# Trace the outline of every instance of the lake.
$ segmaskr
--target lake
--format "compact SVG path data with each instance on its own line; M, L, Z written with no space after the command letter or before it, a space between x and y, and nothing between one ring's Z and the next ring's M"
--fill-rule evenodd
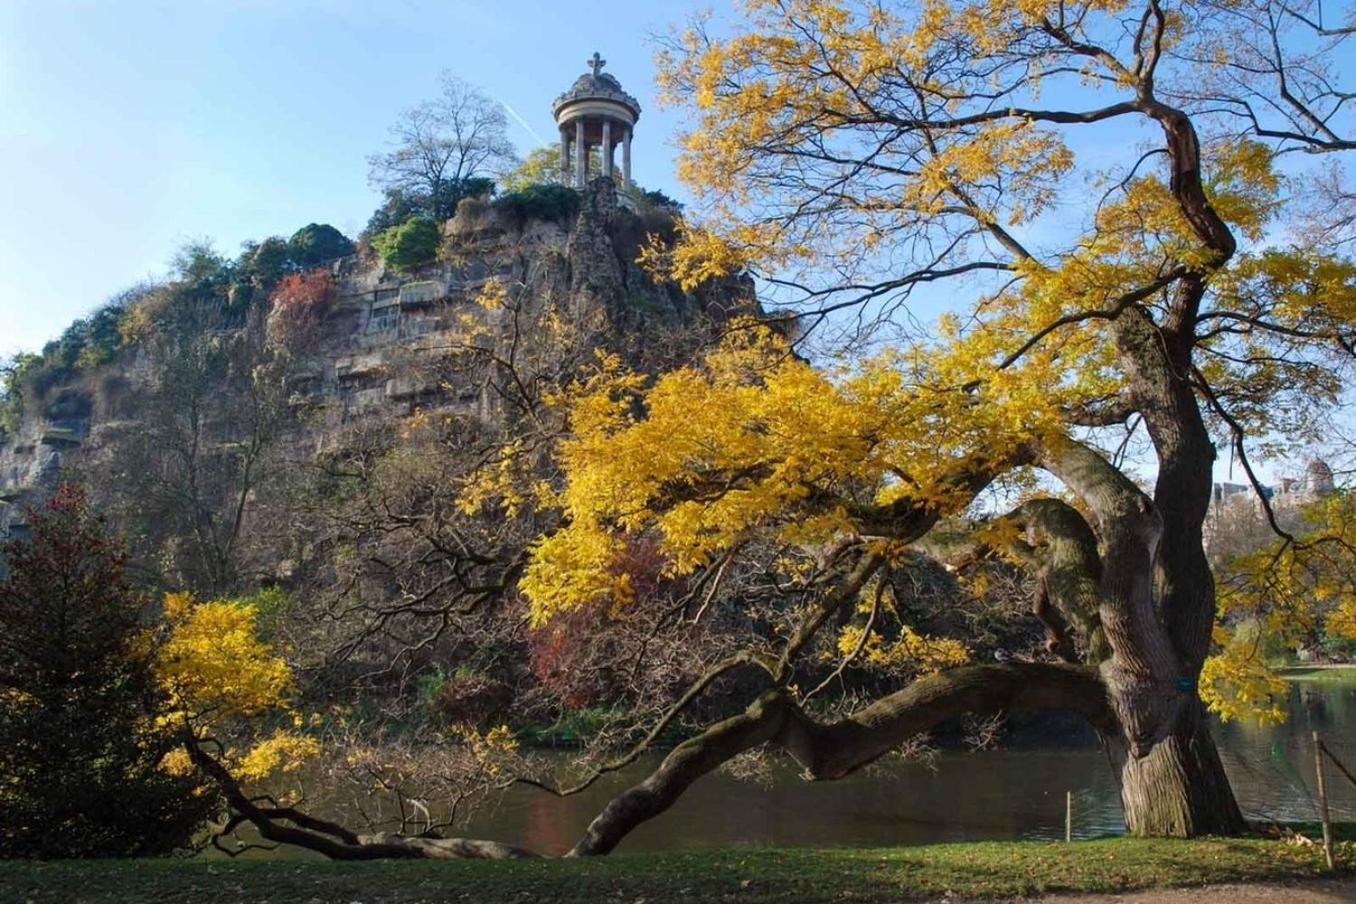
M1121 807L1111 768L1097 746L1053 737L1047 746L938 754L931 766L900 761L836 782L802 782L789 766L778 774L770 788L715 773L700 780L667 813L635 830L618 849L624 851L678 850L731 846L895 846L953 841L1063 838L1067 790L1074 792L1074 836L1090 837L1123 831ZM1227 771L1246 817L1281 820L1317 819L1311 732L1319 730L1334 753L1356 772L1356 671L1290 682L1289 720L1283 725L1266 727L1237 723L1215 724L1214 732ZM611 795L644 776L652 762L600 781L582 794L564 800L524 788L510 793L494 810L479 813L465 834L517 843L548 854L567 851ZM1334 819L1356 819L1356 788L1329 766L1330 807Z
M1067 731L1045 727L1034 737L1024 731L1016 744L985 752L939 752L930 764L895 760L836 782L803 782L789 764L775 773L770 787L716 773L699 780L668 812L636 829L620 844L620 851L680 850L735 846L900 846L955 841L1063 838L1067 791L1074 792L1074 836L1084 838L1123 832L1122 812L1112 770L1083 723L1069 719ZM1283 725L1264 727L1240 723L1214 724L1215 739L1245 816L1290 821L1317 820L1311 732L1320 731L1330 749L1356 772L1356 670L1340 670L1289 683L1289 718ZM657 755L602 779L581 794L562 799L525 787L514 788L494 807L479 811L461 834L513 843L547 854L564 853L612 796L645 776L658 760ZM1334 819L1356 820L1356 788L1329 766L1330 807ZM284 848L263 856L308 856L304 851Z

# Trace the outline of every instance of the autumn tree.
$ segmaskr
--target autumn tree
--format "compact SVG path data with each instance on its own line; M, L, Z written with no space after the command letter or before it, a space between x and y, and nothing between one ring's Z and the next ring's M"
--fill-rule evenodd
M195 775L172 775L165 766L180 743L179 734L162 721L171 705L155 674L152 638L143 622L145 601L133 588L125 570L126 552L85 505L83 492L64 484L41 509L28 513L28 537L7 542L0 557L9 572L0 585L0 771L0 850L8 857L79 857L163 854L188 845L213 805L214 797Z
M285 276L271 294L266 330L269 343L286 350L297 351L314 342L317 330L334 302L337 292L333 277L328 270L319 269Z
M921 338L845 377L835 406L829 384L804 397L796 384L811 377L764 348L732 376L716 365L641 393L643 416L632 423L626 384L600 392L580 416L591 427L570 454L569 528L545 542L526 579L541 607L598 594L626 599L625 575L609 565L634 534L656 531L669 547L673 575L707 569L748 533L782 524L834 574L768 670L768 694L750 707L739 730L727 722L677 749L649 781L605 812L581 848L611 846L623 824L660 810L688 781L746 744L778 739L817 777L843 775L939 717L988 707L1053 706L1083 711L1098 727L1118 768L1128 827L1139 835L1237 831L1243 822L1210 738L1197 682L1211 647L1217 597L1201 541L1219 435L1247 468L1248 438L1303 431L1335 397L1351 357L1353 272L1349 261L1308 245L1264 241L1288 221L1282 153L1325 128L1299 115L1280 131L1219 110L1218 98L1193 97L1198 66L1240 67L1265 35L1215 28L1219 6L1147 4L928 3L918 7L759 1L731 37L714 37L699 25L677 36L661 76L667 94L692 112L678 168L705 208L683 245L656 261L690 283L742 264L756 269L781 301L812 327L849 308L870 324L890 317L926 286L945 281L976 299L968 313L943 318L936 342ZM792 691L805 645L899 549L924 540L942 517L961 512L997 480L1027 480L1030 496L975 539L1027 562L1045 581L1051 637L1069 635L1079 653L1069 665L965 666L905 688L835 725L808 723ZM1153 481L1145 489L1112 461L1126 430L1147 434ZM1078 135L1099 130L1133 150L1110 168L1080 162ZM655 483L611 470L631 439L644 444ZM1283 98L1288 82L1274 69L1248 89ZM1339 90L1322 100L1329 118L1347 101ZM1072 187L1087 180L1098 189L1086 206ZM687 409L688 398L711 392L721 400ZM1334 46L1317 57L1336 66Z
M476 192L480 179L516 162L514 149L507 136L507 119L502 105L451 73L442 74L440 95L403 112L391 129L392 149L369 158L371 183L391 196L404 197L424 206L426 215L440 222L454 215L458 200Z

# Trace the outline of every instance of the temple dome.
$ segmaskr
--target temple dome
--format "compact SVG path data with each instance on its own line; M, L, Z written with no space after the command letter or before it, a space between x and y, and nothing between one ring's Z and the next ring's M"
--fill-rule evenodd
M620 104L630 111L632 120L638 118L642 108L636 98L625 91L618 80L609 73L586 73L578 77L568 90L557 97L553 103L552 108L558 119L563 108L577 102L590 101L609 101Z
M1320 458L1315 457L1307 463L1305 475L1306 489L1313 494L1320 494L1331 492L1334 488L1334 474L1327 462Z

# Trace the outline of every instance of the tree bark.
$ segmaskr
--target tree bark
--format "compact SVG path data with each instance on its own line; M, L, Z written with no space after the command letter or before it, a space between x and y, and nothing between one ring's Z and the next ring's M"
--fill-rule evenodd
M1152 563L1157 617L1171 643L1176 664L1175 693L1180 702L1166 732L1146 751L1131 750L1121 769L1121 788L1127 828L1134 835L1236 834L1246 827L1213 742L1196 686L1208 650L1215 616L1215 587L1204 549L1202 527L1210 499L1215 451L1188 378L1191 340L1189 331L1160 328L1144 312L1130 311L1118 325L1118 345L1160 464L1152 500L1162 524L1162 536ZM1173 306L1179 317L1189 322L1205 288L1199 280L1188 279L1179 284Z
M1137 836L1189 837L1206 834L1225 835L1239 834L1247 828L1235 799L1211 735L1202 704L1194 700L1182 713L1170 734L1151 748L1147 755L1137 759L1128 755L1124 744L1119 737L1111 740L1112 759L1119 772L1120 789L1127 830Z
M1139 392L1157 397L1157 413L1150 423L1162 462L1155 496L1152 500L1095 451L1073 441L1043 452L1039 463L1081 496L1097 522L1101 570L1098 584L1099 620L1112 654L1099 667L1118 720L1118 731L1102 735L1118 771L1127 828L1134 835L1183 837L1205 833L1232 834L1245 827L1210 734L1195 684L1208 649L1209 628L1214 616L1214 587L1204 554L1200 526L1208 499L1212 450L1188 386L1174 386L1170 375L1151 366L1161 341L1148 329L1142 330L1143 345L1131 345L1138 369L1159 379L1142 381Z

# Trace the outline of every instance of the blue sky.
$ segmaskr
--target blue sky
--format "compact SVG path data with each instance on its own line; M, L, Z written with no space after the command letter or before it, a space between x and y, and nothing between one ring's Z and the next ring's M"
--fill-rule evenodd
M554 134L549 102L579 75L595 48L644 108L633 151L636 180L685 200L673 175L674 140L681 118L654 101L653 38L710 4L710 0L674 0L664 3L564 0L0 0L0 276L0 357L39 348L71 322L130 284L164 273L176 248L204 237L230 255L246 240L289 234L309 222L328 222L355 236L379 200L367 182L366 157L386 145L386 130L400 110L434 95L444 68L476 84L526 119L530 130L510 118L510 135L523 153ZM1085 163L1118 158L1139 136L1117 125L1081 136L1076 147ZM1055 223L1076 215L1088 201L1076 191L1047 217ZM927 320L955 297L916 297L913 310Z
M644 108L636 134L633 171L638 182L680 196L671 165L677 113L658 110L653 95L652 36L687 18L699 4L520 0L101 0L0 0L0 267L0 356L36 348L120 289L164 270L175 249L191 239L210 238L221 252L234 253L242 241L289 233L309 222L329 222L353 236L379 200L367 183L366 157L384 146L386 129L399 110L436 94L438 73L446 68L508 104L546 141L553 137L550 101L580 74L595 48ZM537 143L527 129L510 119L510 135L524 153Z

